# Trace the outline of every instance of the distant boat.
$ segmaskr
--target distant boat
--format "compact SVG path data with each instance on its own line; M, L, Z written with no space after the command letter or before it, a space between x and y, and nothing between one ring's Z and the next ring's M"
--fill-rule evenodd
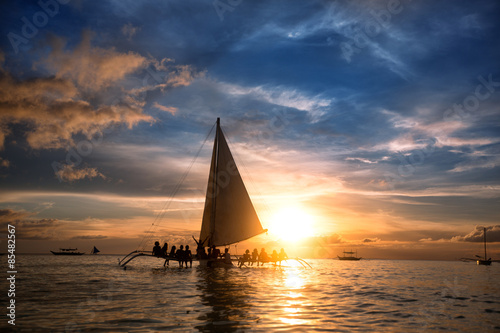
M477 265L491 265L492 260L490 259L492 258L487 259L486 244L486 228L483 228L483 232L484 248L484 259L482 259L482 258L477 260ZM478 257L480 258L480 256L476 256Z
M50 251L52 254L57 255L82 255L85 253L83 252L78 252L78 249L76 248L60 248L59 251Z
M93 254L97 254L101 251L99 250L94 246L90 253Z
M352 250L350 251L343 251L343 255L344 254L342 257L338 256L337 256L339 260L344 260L357 261L363 258L359 257L357 257L357 250L356 252L352 252ZM355 256L352 255L356 254L355 255Z

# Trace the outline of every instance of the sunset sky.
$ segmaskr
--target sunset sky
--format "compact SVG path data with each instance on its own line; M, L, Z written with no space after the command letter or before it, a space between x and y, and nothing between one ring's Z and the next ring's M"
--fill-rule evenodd
M126 253L135 249L160 212L162 216L153 229L155 240L184 245L199 234L213 138L209 137L174 197L173 193L218 117L264 227L271 231L237 247L240 254L248 246L287 247L289 253L306 257L334 257L344 250L356 249L364 258L455 259L482 253L482 227L488 227L489 250L493 259L500 259L500 25L500 4L496 1L469 2L403 1L251 1L233 0L199 1L40 1L1 2L0 9L0 232L4 246L8 222L16 226L18 252L47 253L51 249L73 246L88 252L95 244L104 253Z

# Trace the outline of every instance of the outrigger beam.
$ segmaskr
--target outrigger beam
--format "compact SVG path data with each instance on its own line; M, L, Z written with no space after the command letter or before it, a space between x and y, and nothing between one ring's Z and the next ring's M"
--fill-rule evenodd
M158 256L154 255L149 251L141 251L135 250L137 251L133 251L124 257L123 259L119 260L119 266L125 268L125 267L129 262L138 257L143 256L148 256L166 260L179 261L179 259L174 257L173 258L168 256L164 257L165 256Z
M119 260L119 266L121 267L125 267L126 264L137 257L141 256L145 256L149 255L144 252L146 251L141 251L135 250L125 256L123 259ZM128 259L128 260L125 259L129 258ZM136 255L133 255L134 254Z

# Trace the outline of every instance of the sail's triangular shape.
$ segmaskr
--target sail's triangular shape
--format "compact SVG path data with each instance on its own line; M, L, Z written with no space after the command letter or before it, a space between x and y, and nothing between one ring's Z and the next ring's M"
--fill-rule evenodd
M213 245L218 246L232 244L249 238L257 235L265 231L262 226L245 187L227 143L218 123L211 165L201 232L200 235L200 241L205 241L204 246L209 246Z
M214 210L215 201L214 199L216 195L215 188L215 178L217 157L218 137L218 128L216 131L212 156L210 169L205 202L205 206L202 220L202 224L199 241L205 246L211 246L212 244L209 245L210 241L210 236L212 235L214 228L213 224L214 220L215 208Z
M96 254L100 252L95 246L94 246L91 252L92 254Z

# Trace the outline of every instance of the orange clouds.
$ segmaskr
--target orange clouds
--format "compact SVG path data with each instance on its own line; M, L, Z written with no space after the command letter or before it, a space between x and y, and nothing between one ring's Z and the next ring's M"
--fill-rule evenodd
M67 181L69 182L86 178L93 179L91 178L100 177L106 180L106 177L101 173L94 168L86 168L76 169L73 165L65 164L62 168L56 171L56 176L63 181Z
M75 82L78 86L87 90L98 91L122 79L127 75L147 66L149 61L144 57L132 52L124 53L119 53L113 49L91 48L91 41L92 33L85 31L82 35L82 41L74 50L70 51L65 50L65 41L57 37L52 37L50 43L52 47L52 51L49 55L43 62L46 66L55 72L57 78L66 78Z
M177 87L189 85L194 78L198 76L203 76L203 74L197 73L194 72L191 66L187 65L174 66L173 70L167 78L166 83L167 86Z
M140 103L135 102L112 105L93 106L87 101L79 98L77 89L71 82L61 78L44 78L22 81L17 81L6 73L0 73L0 90L4 92L0 97L0 108L2 112L0 116L0 148L3 148L5 139L10 132L8 126L9 124L22 123L27 124L29 128L25 133L28 144L35 149L64 148L69 144L73 144L72 137L77 133L83 134L90 138L104 128L115 123L124 123L131 127L140 121L153 121L150 116L143 114Z
M34 149L65 148L76 145L72 138L77 134L81 134L90 139L111 125L124 124L131 128L141 121L154 122L153 118L143 112L145 94L140 94L150 90L189 85L198 74L189 66L168 64L173 60L167 59L160 61L146 58L133 52L121 53L112 48L106 49L91 46L91 32L83 32L81 43L72 50L68 50L65 41L58 37L51 37L49 41L52 50L48 56L34 65L44 67L54 74L51 76L19 80L0 67L0 150L4 149L6 139L11 132L10 125L20 123L25 125L25 135L28 145ZM125 84L128 75L144 70L151 65L162 72L153 72L160 78L150 85L146 77L142 82L142 87L130 87L127 91ZM64 179L80 179L84 177L90 177L96 173L83 169L79 174L73 170L65 169L60 171ZM161 110L175 114L176 109L163 107ZM0 66L4 60L4 54L0 53Z
M25 124L24 132L28 145L34 149L66 148L76 145L72 138L79 133L88 139L101 134L104 129L112 125L124 124L131 128L140 122L154 122L153 118L143 112L147 91L170 88L189 85L196 77L204 75L187 65L173 65L171 59L156 60L146 58L133 52L121 53L112 48L108 49L91 46L92 34L87 31L82 34L82 41L72 50L68 50L65 39L53 36L48 40L51 50L48 56L36 63L34 67L43 66L53 75L49 76L20 80L1 68L5 55L0 52L0 150L4 149L6 139L11 133L11 124ZM68 179L79 179L83 177L90 177L93 173L88 170L81 170L86 176L65 170L60 171ZM143 80L136 76L135 83L141 82L143 86L130 86L130 75L139 73L148 70ZM155 102L153 106L174 115L178 109L171 107L164 107Z

